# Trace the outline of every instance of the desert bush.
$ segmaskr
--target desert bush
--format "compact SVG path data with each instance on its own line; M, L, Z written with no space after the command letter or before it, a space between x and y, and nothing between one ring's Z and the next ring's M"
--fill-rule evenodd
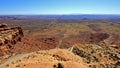
M106 68L109 68L109 64L105 64Z
M96 65L93 65L92 68L97 68Z
M6 67L9 67L9 64L7 64Z
M64 66L60 63L58 63L58 68L64 68Z
M95 61L98 62L99 62L99 59L94 56L93 56Z
M88 65L91 61L91 57L87 56L86 58L87 60Z
M16 65L16 67L20 67L20 65Z
M103 54L99 53L99 56L102 57L102 55Z
M104 64L100 64L100 68L105 68Z
M120 61L117 61L115 65L115 67L116 67L120 66Z
M91 65L89 65L90 68L93 66Z
M119 60L120 60L120 58L116 55L118 54L111 54L109 55L114 61Z

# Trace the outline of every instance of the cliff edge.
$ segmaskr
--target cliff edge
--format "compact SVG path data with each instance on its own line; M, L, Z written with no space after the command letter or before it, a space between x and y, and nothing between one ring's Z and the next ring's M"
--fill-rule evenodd
M11 54L10 49L12 49L13 45L17 43L19 41L21 41L21 39L24 35L23 34L23 29L22 31L21 27L17 26L10 26L6 24L0 24L0 56L2 56L7 54Z

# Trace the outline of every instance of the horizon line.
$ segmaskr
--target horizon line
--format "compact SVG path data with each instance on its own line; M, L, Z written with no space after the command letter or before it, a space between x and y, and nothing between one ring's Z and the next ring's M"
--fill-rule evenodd
M0 14L0 16L9 15L120 15L120 14L79 14L75 13L77 14Z

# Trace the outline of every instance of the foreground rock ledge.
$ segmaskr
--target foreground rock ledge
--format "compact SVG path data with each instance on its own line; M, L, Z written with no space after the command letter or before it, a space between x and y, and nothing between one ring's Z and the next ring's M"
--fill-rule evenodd
M57 66L62 66L64 68L88 68L87 64L84 62L82 58L74 54L66 49L53 49L49 50L46 50L40 51L29 53L21 54L14 56L10 58L8 58L8 60L4 63L0 65L0 68L60 68ZM13 59L14 57L14 61Z

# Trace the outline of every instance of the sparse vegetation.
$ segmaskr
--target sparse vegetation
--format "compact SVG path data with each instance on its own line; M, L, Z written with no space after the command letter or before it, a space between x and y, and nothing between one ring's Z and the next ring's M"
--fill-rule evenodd
M82 45L84 44L80 45L78 44L73 50L74 53L85 59L86 59L86 63L90 65L88 66L91 68L101 68L99 67L106 68L112 68L110 67L114 68L112 67L117 68L119 65L120 67L119 62L120 60L118 56L119 54L119 52L118 51L114 51L114 53L111 49L111 47L104 46L103 48L103 45L98 45L101 46L102 46L103 49L96 49L98 48L92 45L87 44L85 45L86 44ZM102 60L103 58L104 60ZM104 63L102 62L104 61Z

